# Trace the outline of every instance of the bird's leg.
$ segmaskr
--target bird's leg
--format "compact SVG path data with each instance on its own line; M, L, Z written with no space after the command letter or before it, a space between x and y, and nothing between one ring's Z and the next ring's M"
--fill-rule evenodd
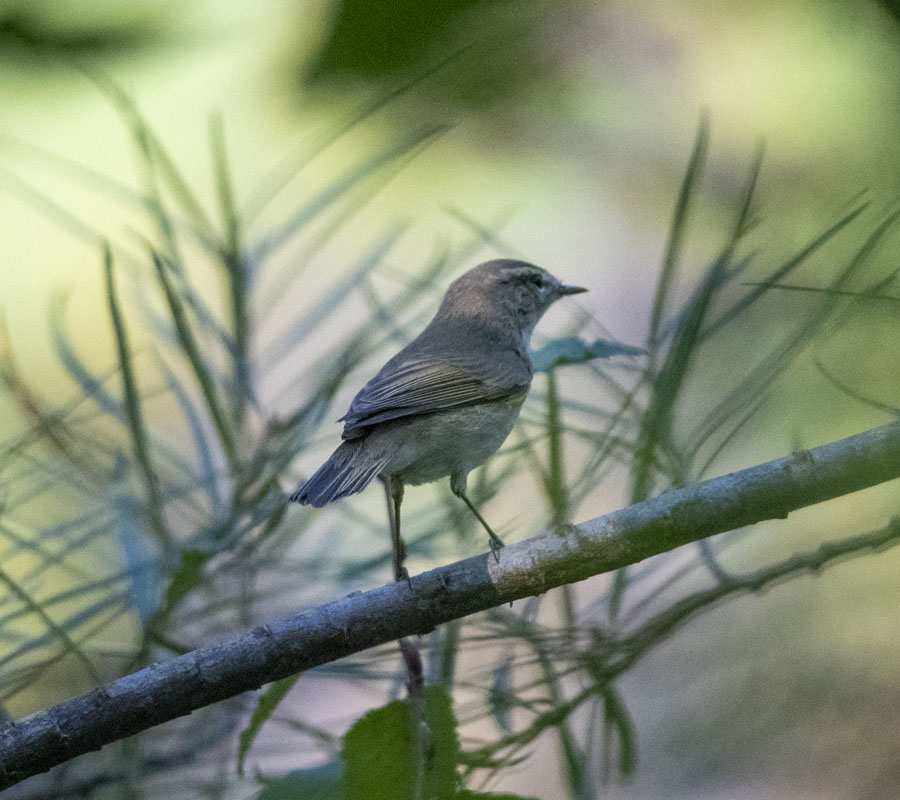
M490 549L497 562L499 562L499 550L505 546L502 540L493 530L484 518L479 512L464 492L459 492L458 495L466 504L485 529L490 538Z
M403 564L406 554L405 544L400 534L400 509L404 492L403 482L398 479L388 476L380 476L385 488L392 541L394 572L395 581L410 580L408 572Z
M411 590L411 583L408 571L404 565L406 554L406 548L405 543L401 536L401 517L400 510L404 492L403 482L394 478L391 483L391 492L393 501L395 525L393 536L393 542L395 577L395 581L406 580Z
M465 502L468 507L486 530L490 538L490 548L495 559L499 564L499 550L504 547L504 543L487 522L467 496L466 493L465 477L461 478L454 474L451 478L451 488L453 492Z

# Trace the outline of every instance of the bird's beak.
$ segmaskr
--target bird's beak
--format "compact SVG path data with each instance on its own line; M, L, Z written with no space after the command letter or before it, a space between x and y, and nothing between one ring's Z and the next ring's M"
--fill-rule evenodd
M589 290L583 287L577 286L563 285L561 284L557 289L557 293L561 296L568 295L572 295L585 292Z

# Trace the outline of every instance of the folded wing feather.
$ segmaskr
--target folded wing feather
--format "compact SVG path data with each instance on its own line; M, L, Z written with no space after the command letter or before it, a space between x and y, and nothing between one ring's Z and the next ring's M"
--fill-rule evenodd
M513 350L496 355L487 366L482 359L466 357L421 357L389 362L355 397L347 413L340 421L345 421L343 439L352 439L363 435L368 427L388 420L481 402L515 397L526 393L531 383L531 364Z

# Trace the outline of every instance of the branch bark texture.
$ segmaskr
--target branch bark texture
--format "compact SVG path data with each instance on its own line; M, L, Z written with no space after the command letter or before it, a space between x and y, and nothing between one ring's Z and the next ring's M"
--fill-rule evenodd
M439 624L628 565L708 536L765 520L786 517L791 511L900 477L900 421L855 436L688 487L557 532L546 532L501 550L499 563L486 553L412 577L409 586L405 581L349 596L128 675L101 688L0 728L0 789L111 742L278 679L405 636L427 633Z

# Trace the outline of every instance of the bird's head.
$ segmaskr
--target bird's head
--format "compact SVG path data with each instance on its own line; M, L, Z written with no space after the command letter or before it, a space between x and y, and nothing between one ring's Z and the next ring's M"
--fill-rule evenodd
M483 263L468 271L450 285L440 311L448 315L471 317L473 321L515 326L520 333L528 337L543 314L554 302L562 297L587 291L583 287L566 285L546 270L526 262L508 259L498 259Z

